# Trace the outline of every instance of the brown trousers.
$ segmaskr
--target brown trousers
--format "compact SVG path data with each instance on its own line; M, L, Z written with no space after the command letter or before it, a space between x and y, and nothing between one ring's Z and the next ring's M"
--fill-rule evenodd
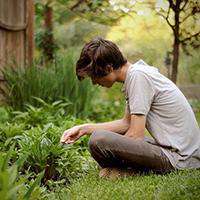
M152 143L153 138L145 138L145 140L135 140L131 138L114 132L103 130L99 130L93 132L90 137L88 144L91 155L97 162L102 168L108 167L127 168L131 168L138 172L142 172L146 173L151 171L155 173L164 173L172 171L175 168L171 164L169 160L158 145Z

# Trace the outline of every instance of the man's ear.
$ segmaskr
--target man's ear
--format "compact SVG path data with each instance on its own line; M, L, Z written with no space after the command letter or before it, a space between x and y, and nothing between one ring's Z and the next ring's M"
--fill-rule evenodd
M105 68L106 73L110 73L113 72L114 69L113 68L111 65L107 65Z

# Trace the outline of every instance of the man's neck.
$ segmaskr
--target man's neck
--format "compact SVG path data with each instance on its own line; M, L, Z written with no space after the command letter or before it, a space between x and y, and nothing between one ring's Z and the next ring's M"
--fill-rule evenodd
M133 65L131 63L127 61L127 63L121 67L117 73L118 73L117 76L117 77L116 81L119 82L124 82L125 80L127 71L130 66L131 65Z

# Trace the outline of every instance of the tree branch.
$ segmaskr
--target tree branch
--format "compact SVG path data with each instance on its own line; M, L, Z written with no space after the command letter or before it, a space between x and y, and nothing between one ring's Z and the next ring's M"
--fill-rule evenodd
M169 20L170 8L171 10L170 6L168 7L167 16L163 15L162 13L158 13L158 15L162 16L167 22L168 24L172 29L173 31L174 29L174 25L171 24Z
M194 14L190 13L185 17L184 17L182 21L179 23L182 23L187 20L187 18L191 17L189 16L194 16L192 15Z
M78 7L79 7L79 5L83 3L85 0L80 0L76 2L77 3L73 5L70 9L72 11Z
M175 9L175 3L174 5L173 0L168 0L169 4L169 8L170 6L174 11Z
M180 12L181 10L182 12L188 3L188 0L185 0L185 2L183 6L182 7L181 9L180 7Z
M185 38L182 40L180 40L180 43L183 43L187 41L192 39L194 37L198 37L196 36L200 35L200 31L192 35L190 35L190 36Z

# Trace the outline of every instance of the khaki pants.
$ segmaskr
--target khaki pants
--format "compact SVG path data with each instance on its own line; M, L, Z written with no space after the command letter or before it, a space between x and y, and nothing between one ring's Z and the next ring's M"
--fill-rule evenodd
M165 155L161 149L155 142L152 138L145 138L145 140L137 140L131 138L114 132L103 130L99 130L93 132L90 137L89 143L88 144L91 155L98 163L102 168L108 167L127 168L131 168L138 172L149 172L151 171L157 173L164 173L172 171L174 169L169 160Z

